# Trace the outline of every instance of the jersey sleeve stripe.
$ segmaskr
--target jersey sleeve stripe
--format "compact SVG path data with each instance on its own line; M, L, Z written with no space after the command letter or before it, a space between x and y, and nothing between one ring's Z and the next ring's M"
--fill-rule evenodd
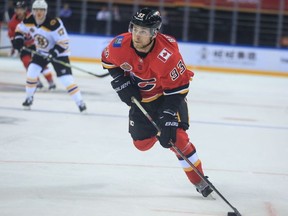
M64 49L68 49L69 47L69 41L67 40L61 40L63 41L59 41L56 43Z
M168 95L181 94L185 94L189 92L189 83L183 86L181 86L177 88L168 90L164 90L164 95Z
M102 64L103 68L108 69L110 69L118 67L118 66L115 65L110 63L106 63L102 61Z

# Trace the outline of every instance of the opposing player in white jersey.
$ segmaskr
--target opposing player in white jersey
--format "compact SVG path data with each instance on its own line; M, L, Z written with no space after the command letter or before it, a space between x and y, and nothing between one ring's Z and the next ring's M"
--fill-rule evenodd
M79 108L80 112L86 110L86 106L83 100L78 86L74 81L71 68L67 67L62 64L57 63L51 60L54 59L70 64L69 55L70 55L69 46L69 40L67 32L62 22L59 18L51 18L47 16L47 12L48 6L45 0L35 0L32 6L32 14L17 25L15 36L14 47L15 48L21 51L24 44L24 36L29 33L33 38L36 46L36 50L40 55L34 55L27 71L26 90L26 98L22 105L28 109L32 105L33 99L37 84L37 79L43 68L50 62L51 62L57 74L57 76L61 82L66 88Z

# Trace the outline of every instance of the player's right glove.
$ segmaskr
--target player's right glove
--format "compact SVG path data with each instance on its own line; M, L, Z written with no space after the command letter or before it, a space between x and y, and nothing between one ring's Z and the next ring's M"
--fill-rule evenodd
M159 137L158 135L158 139L160 143L164 148L168 148L172 147L171 142L174 143L176 142L176 133L179 123L178 125L178 120L177 113L170 109L165 109L161 114L159 118L160 124L161 133Z
M24 45L24 41L23 38L16 38L18 39L13 39L12 41L12 45L14 49L18 50L20 53Z
M111 80L111 84L113 88L117 93L121 100L129 106L133 105L132 104L131 97L133 96L139 101L141 101L141 97L139 89L132 83L130 76L127 76L121 75L117 77L112 81Z

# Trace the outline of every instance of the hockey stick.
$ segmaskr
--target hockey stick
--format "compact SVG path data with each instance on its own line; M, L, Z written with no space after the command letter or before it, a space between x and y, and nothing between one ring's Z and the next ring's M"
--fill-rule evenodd
M4 46L0 47L0 49L11 49L13 47L11 46Z
M222 199L225 203L229 205L234 212L228 212L228 216L241 216L240 212L222 195L208 179L200 172L197 168L182 152L174 143L170 141L170 143L173 149L190 165L200 178L208 184ZM152 118L149 114L135 97L133 97L132 95L131 100L142 112L145 116L153 125L157 130L158 132L158 136L161 132L161 131L159 127Z
M56 59L55 58L51 58L51 62L52 61L56 63L60 64L66 67L73 68L80 71L87 73L96 77L101 78L105 77L109 75L109 73L107 73L99 75L89 71L83 69L70 64ZM30 49L26 47L23 47L22 49L27 51L31 53L42 57L47 59L47 56L45 56L41 54L36 51Z

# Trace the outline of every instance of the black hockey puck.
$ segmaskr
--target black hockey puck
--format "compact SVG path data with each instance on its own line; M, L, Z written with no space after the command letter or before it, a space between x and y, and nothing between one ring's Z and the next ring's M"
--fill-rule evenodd
M227 216L236 216L238 215L234 212L228 212Z

